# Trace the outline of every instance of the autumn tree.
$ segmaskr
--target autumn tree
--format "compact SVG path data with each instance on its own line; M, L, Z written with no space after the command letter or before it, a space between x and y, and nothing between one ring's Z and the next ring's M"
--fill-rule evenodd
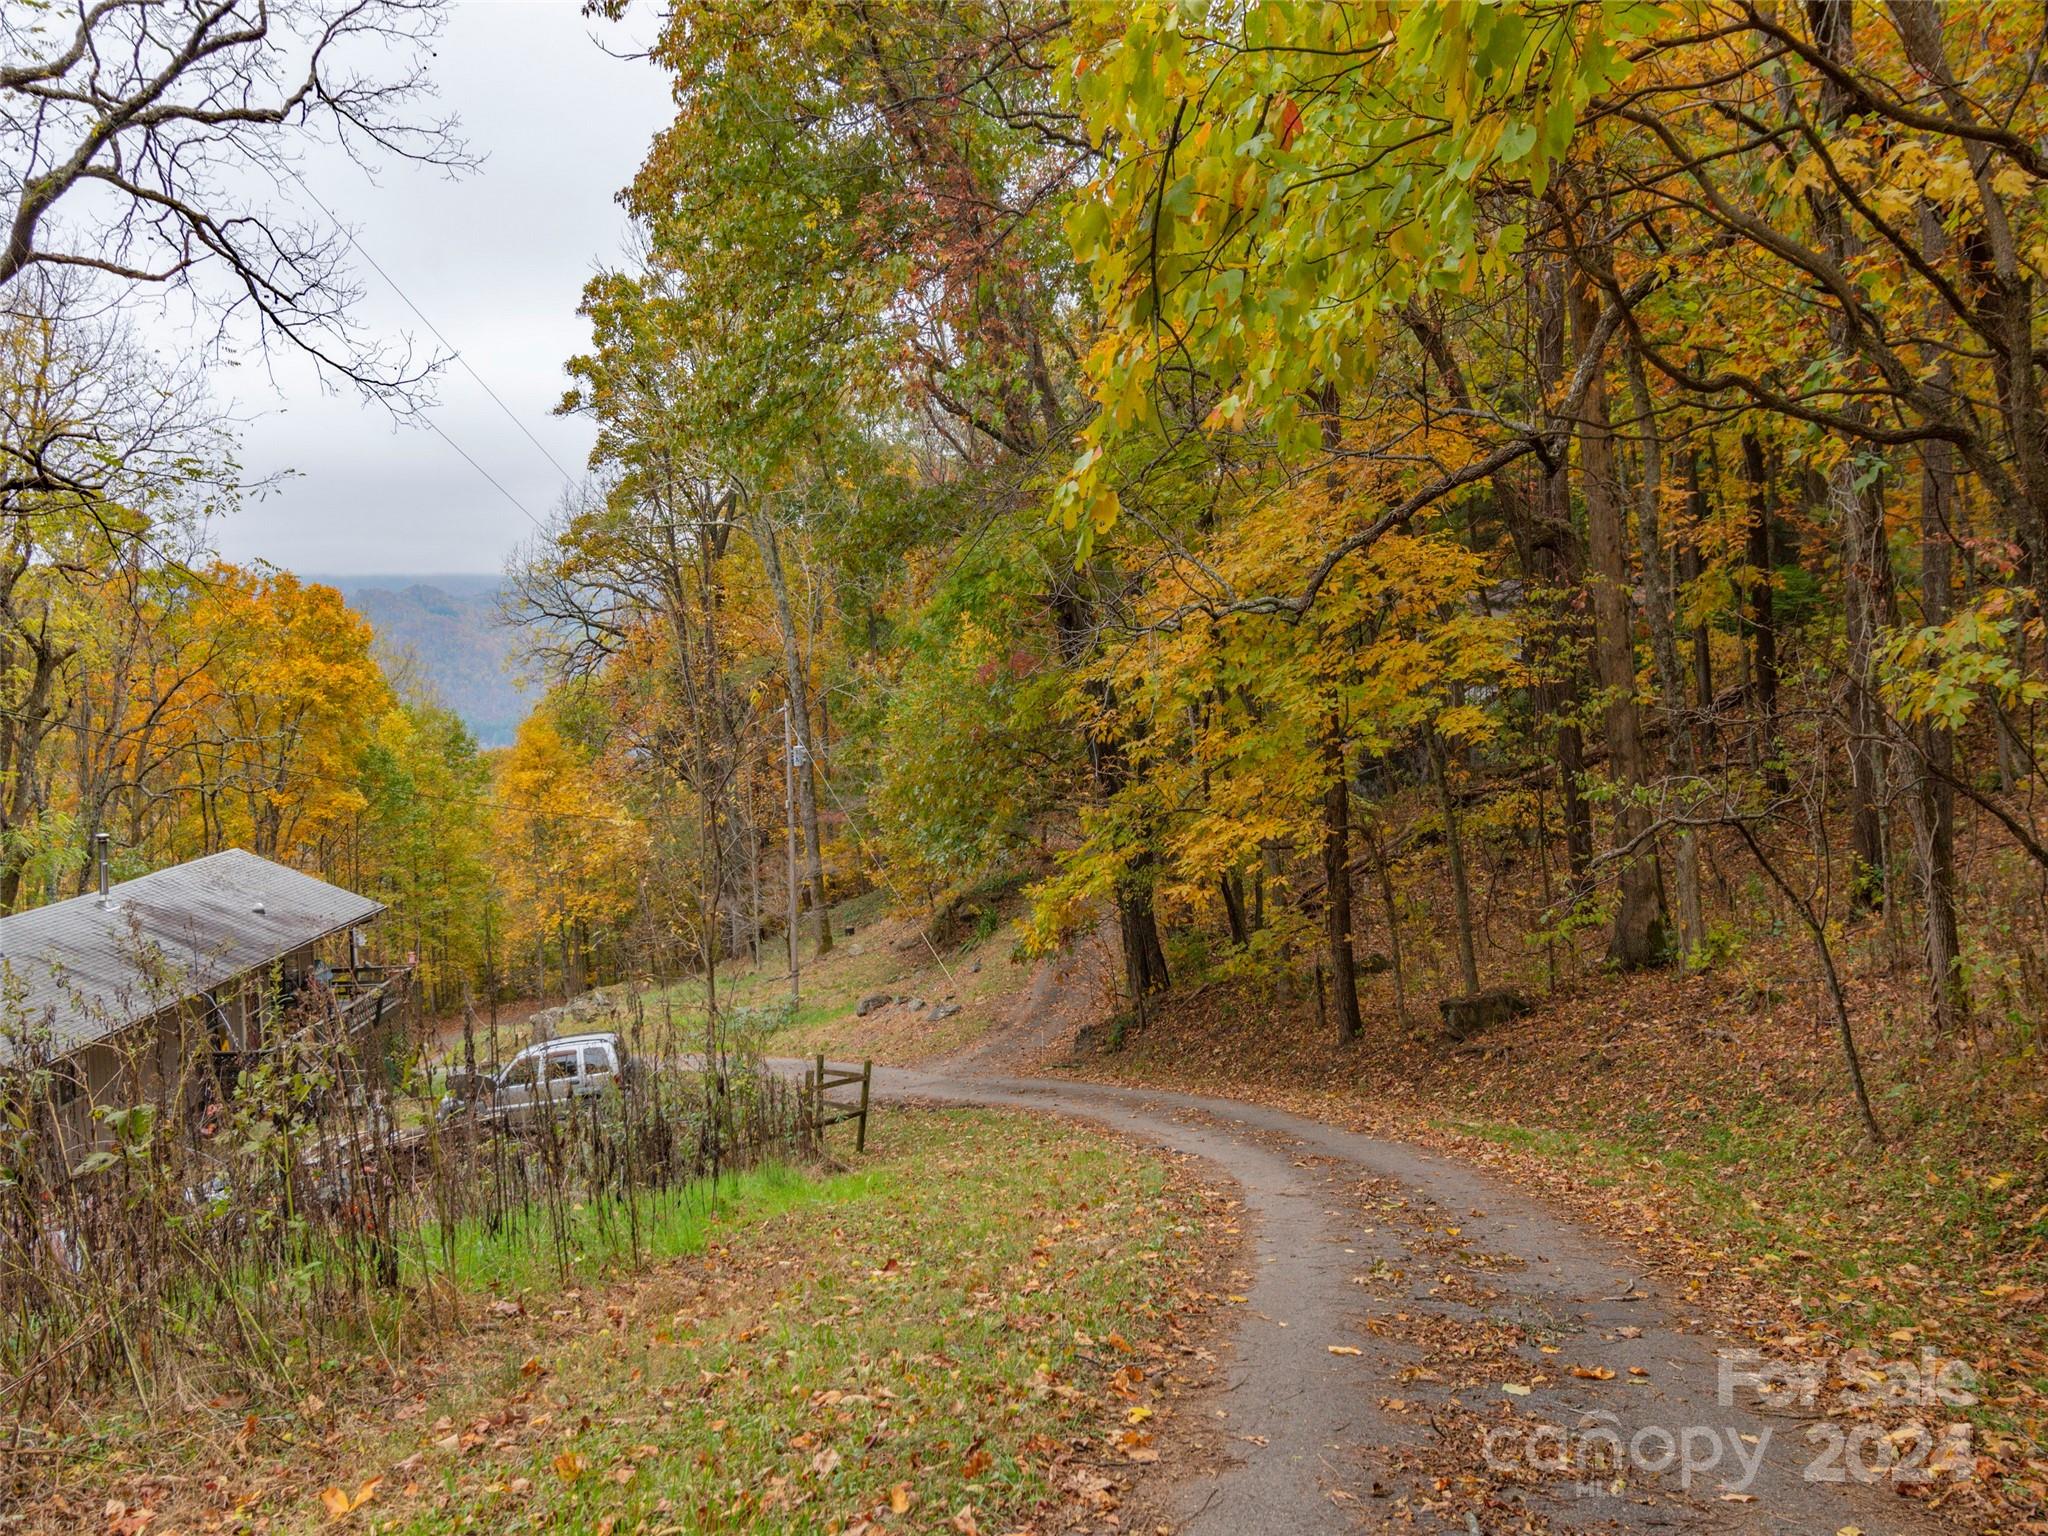
M531 952L536 958L536 991L547 995L550 945L559 954L559 983L566 996L580 991L590 971L593 942L631 909L633 897L628 820L598 778L592 753L565 734L547 709L529 716L495 768L493 836L497 884L508 917L507 942L511 953Z
M442 17L438 0L291 0L281 4L239 0L101 0L72 10L35 6L12 9L0 23L7 61L0 68L0 200L7 231L0 248L0 293L46 274L87 271L115 284L184 288L221 317L250 309L264 334L313 358L323 369L375 391L408 390L424 377L419 365L355 333L347 314L358 294L346 264L347 235L281 217L245 192L250 177L281 185L296 178L303 137L310 127L335 137L361 160L390 156L453 168L466 162L448 123L419 112L429 89L424 64Z

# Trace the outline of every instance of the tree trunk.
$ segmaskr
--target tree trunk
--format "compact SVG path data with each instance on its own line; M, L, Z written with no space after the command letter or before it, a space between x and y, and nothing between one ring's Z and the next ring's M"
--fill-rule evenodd
M1930 1015L1937 1037L1949 1039L1967 1027L1970 1014L1968 990L1961 969L1954 852L1953 739L1949 732L1931 719L1913 728L1912 750L1900 756L1909 765L1907 803L1913 831L1923 913L1923 939L1929 988ZM1938 625L1946 619L1950 573L1948 514L1954 487L1952 460L1947 444L1930 443L1922 446L1921 604L1923 625Z
M1582 732L1575 716L1579 695L1576 623L1569 617L1571 600L1581 584L1582 563L1572 525L1568 466L1561 461L1546 467L1522 559L1532 584L1552 595L1557 611L1536 621L1544 632L1532 638L1532 657L1539 680L1534 689L1537 712L1552 722L1568 860L1576 895L1582 893L1589 875L1594 845L1591 811L1583 796L1584 754ZM1553 266L1547 273L1537 300L1537 379L1545 392L1557 385L1563 373L1567 303L1562 269Z
M1930 1017L1937 1039L1951 1039L1969 1025L1969 993L1961 968L1954 855L1954 794L1949 781L1954 771L1954 745L1951 733L1931 717L1910 729L1910 740L1897 757L1904 773L1922 909L1923 943L1929 989ZM1920 622L1925 627L1940 626L1948 617L1957 503L1953 446L1932 439L1921 446L1920 553ZM1922 206L1921 239L1929 257L1939 257L1946 242L1943 228L1931 209ZM1952 363L1944 353L1936 367L1934 387L1946 397L1954 381Z
M1886 724L1876 691L1875 660L1881 629L1893 616L1894 595L1878 480L1861 474L1855 438L1845 435L1825 480L1826 499L1840 531L1845 606L1846 680L1852 869L1849 893L1852 910L1870 910L1884 894L1887 875L1883 818L1886 770ZM1855 8L1846 0L1808 0L1807 10L1815 47L1842 71L1855 69ZM1805 193L1817 229L1832 259L1845 267L1857 257L1859 244L1835 196L1816 184ZM1827 131L1834 131L1855 106L1846 89L1833 78L1822 79L1817 112ZM1851 320L1838 309L1829 311L1829 339L1846 367L1855 354ZM1850 406L1852 416L1868 414L1861 405Z
M1581 479L1587 522L1591 606L1594 614L1594 671L1604 699L1603 718L1613 776L1622 797L1616 817L1616 849L1634 845L1634 852L1622 857L1619 874L1620 898L1607 952L1608 963L1625 970L1647 968L1664 962L1668 945L1661 879L1654 843L1639 844L1654 822L1650 807L1641 796L1649 781L1636 692L1635 652L1625 540L1625 514L1618 485L1603 382L1597 371L1586 393L1579 432Z
M1752 660L1751 673L1755 727L1751 748L1771 792L1782 796L1790 787L1779 752L1777 720L1778 668L1773 589L1774 571L1769 504L1770 486L1762 444L1753 432L1744 432L1742 439L1745 474L1750 486L1747 554L1750 606L1748 621Z
M1170 987L1170 978L1158 930L1149 877L1150 859L1146 857L1117 896L1117 912L1121 945L1125 957L1126 981L1135 1008L1142 1019L1147 996Z
M1387 859L1374 828L1372 818L1368 816L1361 821L1361 830L1373 862L1376 882L1382 900L1387 929L1390 966L1395 992L1396 1020L1403 1025L1408 1023L1403 952L1401 942L1398 902Z
M1219 877L1218 886L1232 943L1241 948L1249 942L1250 929L1247 917L1241 872L1232 870Z
M1169 988L1170 977L1159 936L1153 901L1152 852L1145 846L1133 858L1115 893L1114 902L1127 985L1135 1013L1143 1023L1147 995ZM1092 648L1093 625L1087 598L1071 578L1062 577L1051 595L1058 648L1064 664L1077 668ZM1120 737L1091 729L1086 732L1091 781L1097 804L1108 805L1122 787L1128 770ZM1091 684L1104 719L1112 716L1116 698L1107 684Z
M1695 720L1694 741L1696 749L1710 744L1715 694L1710 625L1703 620L1692 629L1691 641ZM1706 525L1709 510L1706 492L1700 478L1697 455L1689 455L1687 461L1689 513L1693 535L1681 540L1678 549L1679 576L1681 588L1697 582L1703 573L1696 531Z
M795 624L774 524L766 512L757 507L749 523L773 597L784 655L786 685L799 760L795 774L804 844L804 878L817 918L816 954L823 955L832 948L831 916L824 879L808 683L799 634Z
M1855 486L1853 461L1846 461L1830 474L1829 495L1841 520L1845 607L1847 715L1849 734L1851 845L1854 862L1850 891L1852 905L1865 911L1875 906L1884 891L1886 875L1883 817L1885 794L1885 718L1877 692L1876 655L1884 623L1893 617L1894 596L1881 502L1876 488Z
M1467 998L1474 996L1480 991L1468 880L1458 813L1449 783L1444 744L1433 728L1428 732L1427 747L1431 775L1438 793L1451 878L1461 976Z
M1645 612L1666 720L1666 761L1672 776L1682 782L1692 777L1697 759L1691 716L1686 707L1686 685L1679 664L1674 598L1667 574L1667 556L1662 533L1664 458L1652 397L1640 354L1631 346L1625 355L1641 450L1641 493L1638 511L1638 532L1644 576ZM1704 944L1696 830L1688 826L1677 834L1674 860L1678 921L1677 945L1680 964L1690 964Z
M1324 743L1327 783L1324 796L1324 862L1326 878L1325 909L1327 946L1329 950L1340 1043L1351 1043L1363 1033L1356 984L1356 969L1353 941L1350 869L1349 788L1345 750L1339 717L1333 708L1329 716Z

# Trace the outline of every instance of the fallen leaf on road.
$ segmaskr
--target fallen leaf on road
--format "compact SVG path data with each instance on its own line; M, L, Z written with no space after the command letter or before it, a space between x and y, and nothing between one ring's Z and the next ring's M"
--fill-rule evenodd
M1359 1347L1344 1345L1332 1345L1327 1347L1330 1354L1340 1356L1362 1356L1362 1351Z

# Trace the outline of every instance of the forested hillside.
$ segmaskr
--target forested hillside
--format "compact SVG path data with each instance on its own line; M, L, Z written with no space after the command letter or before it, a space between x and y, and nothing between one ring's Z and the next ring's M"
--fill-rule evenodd
M1841 978L1866 929L1921 978L1913 1026L1928 1050L2028 1050L2041 1013L2042 853L2033 729L2048 652L2034 592L2048 540L2035 332L2040 176L2029 120L2040 100L2003 6L1820 7L1783 15L1705 5L1259 8L1213 25L1191 10L958 10L909 4L822 18L680 6L660 43L680 107L628 194L648 256L589 285L592 343L565 404L601 425L587 499L517 574L560 685L522 742L571 745L642 825L682 943L705 965L752 942L763 861L779 850L783 705L789 705L807 904L877 879L914 907L1021 874L1031 882L1023 946L1043 953L1113 918L1133 1020L1191 969L1302 976L1339 1039L1392 1025L1357 1000L1367 946L1410 1014L1505 987L1529 997L1584 971L1718 967L1761 931L1795 936L1839 1051L1841 1095L1874 1141L1887 1134L1857 1060L1860 1021Z
M372 623L379 640L400 670L410 665L424 688L459 716L485 749L509 746L517 726L533 703L534 691L520 682L512 636L501 615L502 582L496 577L427 575L388 577L317 577L335 588Z
M359 1528L645 1530L1780 1529L2048 1534L2048 606L2048 120L2040 13L1998 0L1507 0L1499 5L728 0L589 0L590 25L663 71L675 108L620 197L633 237L584 284L559 410L595 437L580 480L544 524L450 437L523 517L500 592L318 580L214 556L208 531L252 491L206 374L253 335L396 418L430 417L440 363L359 328L356 237L244 200L244 183L296 178L309 121L354 155L468 175L482 160L417 103L433 58L435 0L271 9L115 0L87 11L6 10L0 295L0 916L85 890L96 832L125 874L239 844L389 903L374 940L427 1004L405 1040L346 1040L328 977L263 1053L200 1042L197 1096L130 1103L88 1089L36 1020L0 1104L0 1400L46 1528L71 1529L74 1468L109 1530ZM131 290L179 295L204 335L167 364L121 301ZM1495 1435L1615 1426L1605 1461L1503 1459ZM1805 1398L1734 1401L1728 1362L1767 1358ZM1809 1411L1851 1470L1765 1450ZM64 1112L100 1141L68 1164L42 1129Z
M231 434L193 374L146 393L140 344L67 277L11 287L7 419L25 472L13 500L0 895L15 906L78 888L92 831L109 828L129 866L240 841L394 896L447 998L717 965L786 927L776 867L792 824L809 943L830 947L829 901L873 886L929 919L979 890L1025 888L1019 952L1049 954L1110 922L1131 1024L1182 981L1229 977L1302 989L1337 1040L1441 1013L1461 1029L1602 971L1715 971L1767 936L1811 975L1839 1057L1841 1094L1873 1141L1890 1133L1858 1059L1862 1033L1897 1023L1933 1054L2030 1051L2043 999L2044 852L2034 735L2048 648L2036 595L2048 521L2035 325L2039 182L2031 66L2003 6L1824 7L1779 18L1738 6L1258 7L1215 26L1184 10L954 10L906 2L869 14L678 7L656 48L678 106L625 195L645 256L588 284L589 343L560 407L598 428L586 486L507 576L520 667L551 690L517 729L496 715L504 673L477 595L359 590L397 682L329 587L210 563L197 532L237 495ZM1852 984L1870 959L1919 979L1911 1019L1860 1018Z

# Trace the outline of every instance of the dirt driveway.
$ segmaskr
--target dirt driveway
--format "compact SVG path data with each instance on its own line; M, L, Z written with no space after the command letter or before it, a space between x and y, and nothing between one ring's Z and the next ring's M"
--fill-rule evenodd
M1084 1119L1212 1163L1240 1185L1254 1245L1222 1380L1195 1409L1213 1430L1216 1455L1162 1475L1172 1486L1152 1493L1180 1531L1221 1536L1368 1531L1770 1532L1772 1536L1897 1536L1944 1527L1887 1483L1858 1481L1856 1469L1943 1461L1940 1444L1849 1442L1851 1426L1802 1413L1797 1383L1767 1382L1776 1402L1759 1398L1760 1362L1688 1322L1686 1310L1612 1245L1493 1179L1444 1159L1263 1107L1159 1091L982 1073L985 1058L918 1070L877 1068L877 1091L892 1098L1033 1108Z

